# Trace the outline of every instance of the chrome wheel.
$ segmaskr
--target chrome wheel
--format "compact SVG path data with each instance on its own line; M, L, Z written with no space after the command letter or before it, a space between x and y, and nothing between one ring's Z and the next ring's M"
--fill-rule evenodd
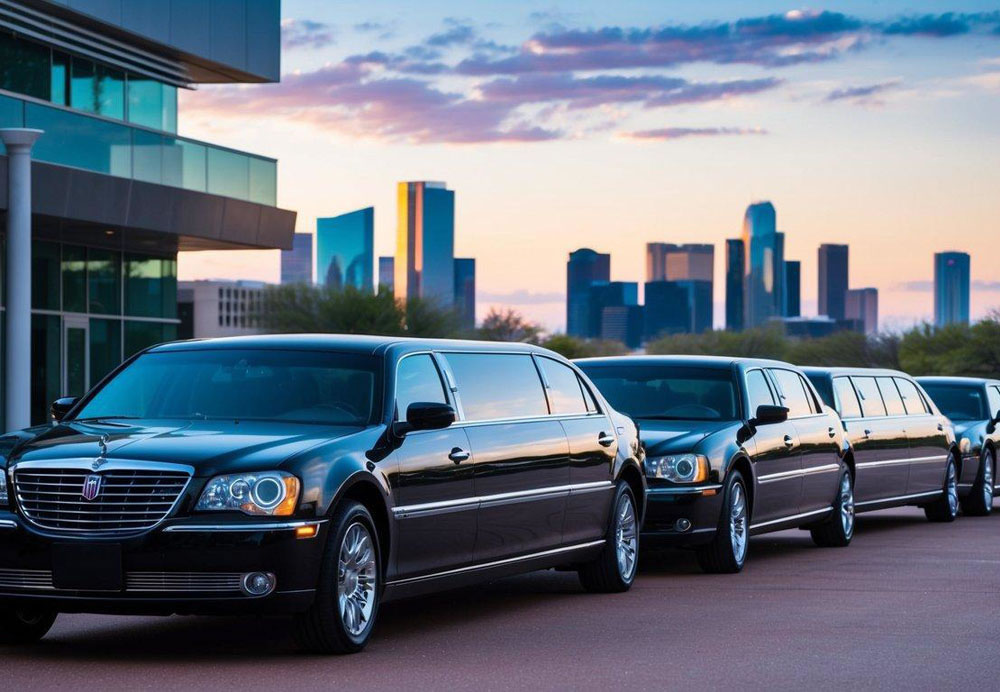
M988 453L984 456L983 479L983 488L984 504L988 511L992 505L994 492L993 477L993 462L992 455Z
M338 578L338 592L339 610L342 622L347 632L353 636L361 635L369 625L374 607L377 571L373 538L368 530L363 524L356 522L348 527L341 544L339 555Z
M842 478L840 490L841 516L842 525L845 537L849 538L852 536L855 518L855 507L852 484L849 474L845 473Z
M949 462L947 473L946 484L945 488L947 496L948 506L949 510L953 516L957 514L959 503L957 487L957 480L956 467L954 462Z
M738 564L742 564L745 557L748 537L747 514L747 508L743 486L738 482L731 487L730 506L730 531L733 555Z
M634 505L628 494L623 494L619 501L616 513L616 551L619 574L624 581L630 581L635 570L638 545L638 538L636 516Z

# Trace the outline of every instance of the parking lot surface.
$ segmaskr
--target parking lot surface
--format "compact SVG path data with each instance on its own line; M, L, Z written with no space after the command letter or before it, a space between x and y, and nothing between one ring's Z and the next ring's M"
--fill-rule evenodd
M1000 641L1000 516L958 519L954 524L929 524L915 508L860 516L854 543L846 549L816 549L805 531L788 531L752 539L747 567L741 575L710 576L701 574L692 554L680 550L645 556L637 582L630 593L609 596L584 594L573 573L539 572L477 587L386 605L368 650L353 657L302 656L281 619L172 617L166 618L63 615L40 646L24 649L0 648L4 690L210 689L289 690L338 689L770 689L904 689L913 690L996 689Z

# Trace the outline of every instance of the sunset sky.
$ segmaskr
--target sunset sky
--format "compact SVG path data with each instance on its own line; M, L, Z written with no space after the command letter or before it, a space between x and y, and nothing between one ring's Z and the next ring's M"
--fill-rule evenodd
M208 87L181 95L181 134L279 158L278 205L298 211L298 231L314 232L316 219L375 205L375 254L394 254L395 182L402 180L442 180L456 192L456 255L477 257L479 317L494 305L512 306L554 331L565 327L565 265L568 251L585 246L612 253L612 279L643 281L646 241L716 243L716 323L724 321L724 239L738 235L745 205L760 198L773 201L789 259L802 259L803 313L816 313L816 248L825 241L851 244L851 287L879 287L882 328L898 328L932 317L932 254L945 249L971 252L974 318L1000 304L1000 3L866 1L803 8L770 2L629 1L351 2L283 0L283 83L276 85ZM182 253L180 277L278 280L278 252Z

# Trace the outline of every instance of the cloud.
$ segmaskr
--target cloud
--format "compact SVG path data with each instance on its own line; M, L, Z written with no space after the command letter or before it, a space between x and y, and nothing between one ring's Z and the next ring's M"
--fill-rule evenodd
M851 86L839 88L828 93L823 101L832 102L846 100L852 101L858 103L877 103L878 99L874 97L897 88L900 83L899 79L890 81L862 86Z
M729 136L738 135L766 135L767 131L761 128L710 127L673 127L669 128L652 129L623 133L622 136L629 139L644 140L666 141L684 138L693 137Z
M917 35L931 37L948 37L968 33L971 29L969 21L959 15L950 12L939 15L927 15L903 18L885 26L884 33L888 35L903 35L908 36Z
M1000 281L980 280L973 280L971 283L972 290L983 292L1000 292Z
M482 302L504 303L518 305L535 305L564 303L566 299L565 293L553 292L533 292L525 290L517 290L509 292L489 292L479 291L476 298Z
M325 23L304 19L285 18L281 22L281 28L282 44L284 48L289 50L299 48L320 48L334 44L333 29Z
M470 24L464 23L454 19L446 19L445 22L448 28L442 32L431 35L425 42L426 45L439 48L472 43L476 36L476 31Z

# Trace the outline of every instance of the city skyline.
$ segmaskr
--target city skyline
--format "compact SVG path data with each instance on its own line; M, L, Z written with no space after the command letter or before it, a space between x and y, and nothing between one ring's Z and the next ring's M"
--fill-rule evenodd
M551 330L565 330L564 253L581 245L617 255L612 279L642 278L646 242L722 244L738 233L740 212L752 199L769 198L781 211L780 230L787 233L786 257L809 259L823 241L853 245L851 284L879 288L882 323L890 329L933 319L933 253L955 248L973 251L997 223L996 171L1000 43L984 3L952 3L919 9L903 3L838 3L836 11L792 12L779 3L736 4L632 3L608 8L597 2L547 6L547 18L527 3L477 5L465 19L453 20L440 2L413 8L395 2L351 8L285 1L284 83L278 87L207 88L184 94L180 132L282 158L279 203L299 211L299 231L333 210L393 205L387 187L397 179L444 179L463 194L456 224L465 229L454 252L477 258L480 317L493 305L513 306ZM576 46L572 55L595 59L589 70L569 60L542 73L536 63L562 56L555 39L590 40L601 30L689 29L695 42L701 25L719 26L729 38L697 59L682 50L674 64L637 64L631 71ZM179 271L184 279L214 275L277 280L276 253L249 253L220 260L184 254ZM973 256L971 308L973 320L1000 303L1000 285ZM816 266L803 261L801 313L816 313ZM438 51L437 73L416 73L432 62L402 58L411 45ZM377 254L392 255L392 218L376 220ZM739 22L768 25L772 40L752 43L740 39ZM500 257L507 251L519 256L524 278L513 284ZM715 326L723 325L724 281L715 281ZM493 74L502 60L521 61L523 73ZM306 19L330 29L328 42L306 27ZM376 50L385 58L379 65L356 58ZM715 254L715 276L724 276L724 252ZM531 84L547 96L529 104ZM495 49L500 57L474 60L475 54ZM634 51L646 59L657 55L640 45ZM721 83L729 86L724 96L711 91ZM689 98L695 85L705 100ZM320 167L327 158L343 165ZM511 132L522 122L519 142Z

